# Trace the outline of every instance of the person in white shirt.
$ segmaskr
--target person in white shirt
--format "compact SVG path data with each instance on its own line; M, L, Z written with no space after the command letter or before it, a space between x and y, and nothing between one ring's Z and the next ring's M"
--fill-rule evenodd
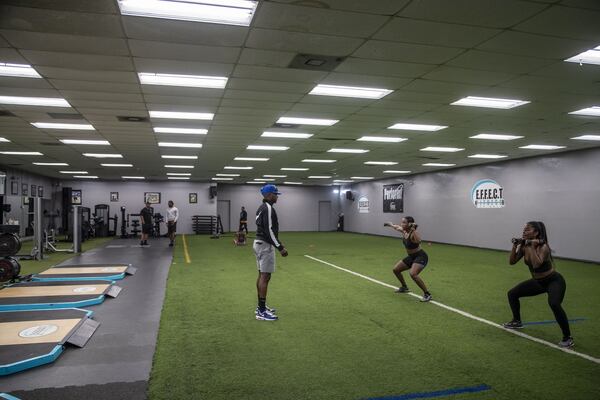
M173 247L175 238L177 221L179 216L179 211L174 205L174 203L171 199L168 203L168 207L166 213L167 224L169 239L170 237L170 242L169 247Z

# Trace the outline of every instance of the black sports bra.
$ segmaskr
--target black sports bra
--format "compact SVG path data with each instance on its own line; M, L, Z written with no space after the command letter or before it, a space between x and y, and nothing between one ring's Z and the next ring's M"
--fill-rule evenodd
M403 236L402 240L404 245L407 250L411 250L416 249L420 246L420 243L416 243L409 239L411 235L410 234L408 238L406 238Z
M532 265L526 261L525 262L529 269L532 274L536 273L540 273L549 271L553 268L553 264L550 260L546 260L536 269L534 269Z

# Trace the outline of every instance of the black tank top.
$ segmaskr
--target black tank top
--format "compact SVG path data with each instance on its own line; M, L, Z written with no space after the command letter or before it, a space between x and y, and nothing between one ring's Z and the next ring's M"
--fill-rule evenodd
M416 243L409 239L411 235L410 234L408 238L406 238L403 236L402 240L404 245L407 250L412 250L417 248L421 245L418 243Z
M550 260L546 260L536 269L534 269L532 265L529 262L525 261L525 263L528 267L531 273L539 273L546 272L552 269L553 265L551 261Z

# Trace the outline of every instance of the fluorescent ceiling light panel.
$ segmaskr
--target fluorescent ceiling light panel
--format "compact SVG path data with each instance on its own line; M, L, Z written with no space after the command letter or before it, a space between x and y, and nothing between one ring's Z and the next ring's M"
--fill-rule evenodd
M349 180L337 179L338 180L333 180L334 183L351 183L355 182L353 180Z
M284 171L307 171L310 169L308 168L292 168L284 167L280 169Z
M0 76L18 77L33 78L42 78L37 72L36 70L29 65L24 64L0 63Z
M420 151L440 152L455 152L462 151L465 149L463 148L443 147L430 146L425 148L420 149Z
M235 178L219 177L214 177L210 179L213 179L211 180L218 181L231 181Z
M186 128L164 127L154 127L153 129L155 133L170 133L177 134L200 135L206 135L208 131L207 129L199 128Z
M89 179L98 179L98 176L86 175L75 175L72 177L76 178Z
M289 147L285 146L280 146L260 145L248 145L246 149L249 150L255 150L276 151L284 151L289 149Z
M269 182L275 181L275 179L269 178L255 178L254 181Z
M530 103L530 101L519 100L515 99L489 98L485 97L469 96L458 100L449 104L453 105L468 106L490 108L509 109Z
M177 155L161 155L161 158L166 159L198 159L198 156Z
M386 165L384 166L394 165L398 164L398 162L384 161L366 161L368 162L364 162L364 164L369 165Z
M192 143L172 142L158 142L158 146L161 147L166 147L187 148L202 148L202 144L200 143Z
M448 126L429 125L425 124L419 124L401 123L397 123L387 128L388 129L406 130L419 131L436 131L444 129L448 127Z
M286 175L263 175L263 177L268 178L284 178L288 176Z
M600 135L581 135L583 136L574 137L570 139L579 140L583 140L596 141L600 141Z
M0 142L9 142L11 141L3 137L0 137Z
M407 170L386 170L382 172L384 173L397 174L404 174L411 173L411 171Z
M591 49L586 51L564 60L564 61L568 62L572 62L582 64L591 64L600 65L600 46Z
M309 163L334 163L338 160L324 159L303 159L302 162Z
M238 177L241 175L239 174L231 174L217 173L216 176L221 177Z
M234 160L239 161L256 161L260 162L269 161L269 158L265 158L247 157L235 157Z
M375 178L373 177L364 177L358 176L354 176L352 177L351 178L351 179L356 180L370 180Z
M339 148L332 148L327 152L338 153L365 153L370 151L371 150L361 149L357 149Z
M319 84L308 93L311 95L320 95L329 96L346 97L372 99L379 99L393 92L393 90L378 88L343 86Z
M86 171L59 171L59 173L64 174L75 174L79 175L84 174L88 174L88 172Z
M282 138L301 139L305 139L309 138L313 136L313 134L305 133L296 133L280 132L264 131L261 136L264 137Z
M476 139L495 140L501 140L506 141L518 139L522 138L525 136L510 135L502 134L498 134L482 133L477 135L469 137L472 139Z
M263 181L248 181L245 183L250 184L263 184L267 182Z
M62 139L59 141L65 144L86 145L110 145L109 141L103 140L90 140L70 139Z
M306 118L292 117L280 117L277 121L277 123L286 124L312 125L325 126L331 126L339 122L339 120L325 119Z
M169 172L165 174L168 176L190 176L193 174L189 173L175 173Z
M600 106L593 106L591 107L590 107L575 111L568 113L571 114L575 115L596 116L600 116Z
M187 75L171 74L153 73L145 73L143 72L138 74L141 84L172 86L191 87L208 88L221 89L225 88L228 78L226 77Z
M210 23L245 26L250 26L258 1L242 0L195 0L175 1L153 0L119 0L118 3L122 15L179 20Z
M141 176L123 176L120 178L124 179L141 180L145 179L145 177Z
M233 170L250 170L254 168L251 166L225 166L224 169Z
M357 140L357 141L378 142L383 142L396 143L408 140L406 138L394 137L369 136L364 136L358 139Z
M543 150L553 150L565 148L567 146L547 145L542 145L532 144L530 145L525 146L521 146L518 148L524 149Z
M34 165L43 166L69 166L69 164L68 163L52 162L33 162Z
M187 169L191 169L196 168L192 165L164 165L165 168L174 168Z
M308 176L309 179L328 179L332 178L332 176L320 175L311 175L313 176Z
M469 155L468 158L472 158L489 159L499 159L508 157L507 155L487 154L475 154L473 155Z
M133 164L118 164L102 163L101 166L106 167L133 167Z
M151 118L177 119L194 120L211 120L215 117L213 113L202 113L180 112L158 111L148 111Z
M89 124L81 124L59 123L52 123L36 122L30 124L41 129L52 129L73 130L95 130L93 126Z
M174 176L170 176L168 177L167 178L167 179L172 180L188 180L191 178L189 177L184 177Z
M445 167L455 166L457 164L447 163L426 163L421 165L426 166L443 167Z
M304 183L300 182L284 181L283 184L290 185L301 185Z
M59 98L30 97L10 96L0 96L0 104L23 105L36 106L57 107L61 107L70 108L71 106L65 99Z
M39 152L27 151L0 151L0 154L9 155L43 155L43 154Z
M124 157L120 154L114 154L94 153L83 153L83 156L95 158L122 158Z

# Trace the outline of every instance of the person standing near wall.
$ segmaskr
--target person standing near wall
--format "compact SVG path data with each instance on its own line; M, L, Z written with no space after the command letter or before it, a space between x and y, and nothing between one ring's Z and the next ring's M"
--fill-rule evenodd
M401 271L410 270L410 275L413 280L424 292L421 302L426 302L431 301L432 297L425 284L419 275L426 266L428 262L428 256L425 251L421 249L420 245L421 239L420 235L417 231L417 227L413 217L408 216L403 218L400 225L396 225L388 222L383 225L392 228L402 233L403 243L406 249L408 256L396 264L393 270L394 273L401 283L401 287L395 292L402 293L407 293L409 290Z
M174 202L171 200L168 201L168 206L166 214L167 220L167 225L168 233L170 240L169 247L173 247L176 233L177 222L179 215L178 209L174 206Z
M255 311L255 316L257 320L274 321L278 319L275 310L266 306L267 289L272 274L275 270L275 247L279 252L284 258L289 254L278 238L279 228L277 213L273 207L277 200L280 194L276 186L271 184L267 184L260 189L263 196L263 203L258 209L256 215L256 223L257 229L253 247L257 263L258 271L257 283L258 305Z
M248 234L247 221L247 212L244 206L241 207L239 226L238 232L243 232L245 229L245 233Z
M141 241L140 244L142 246L148 245L147 241L148 237L152 232L153 226L153 210L150 203L146 202L144 208L140 212L140 220L142 227Z
M544 293L548 293L548 303L554 314L563 334L563 339L557 344L561 347L565 348L574 346L574 341L571 335L568 319L566 313L561 305L566 291L566 283L562 275L557 272L554 267L548 240L545 224L540 221L531 221L526 224L523 230L522 238L512 238L513 246L511 250L509 261L510 265L515 265L522 257L533 278L522 282L510 290L507 294L513 316L513 320L502 325L507 329L523 329L520 312L520 298L538 295Z

